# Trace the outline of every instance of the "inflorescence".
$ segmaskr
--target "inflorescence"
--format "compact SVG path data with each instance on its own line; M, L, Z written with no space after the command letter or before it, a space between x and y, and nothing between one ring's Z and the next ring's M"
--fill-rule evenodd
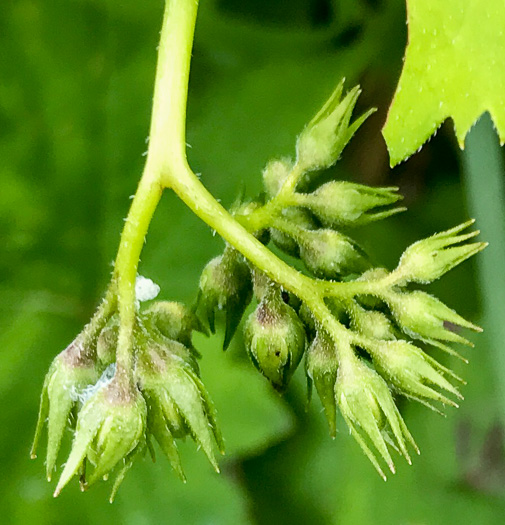
M115 363L120 323L113 289L91 322L53 362L44 382L39 418L32 456L46 423L48 438L46 464L48 480L53 476L66 427L74 431L72 448L56 488L56 496L73 476L78 476L83 490L113 471L117 472L113 495L133 461L147 451L154 457L155 440L180 478L184 478L176 441L191 436L218 470L214 449L224 452L215 409L199 376L199 354L192 344L192 331L215 332L216 311L225 314L224 349L228 346L252 298L258 305L244 322L244 341L252 363L278 391L284 391L304 356L309 398L314 387L322 402L332 438L336 434L337 408L354 437L382 477L381 458L393 473L392 448L411 462L408 448L419 451L395 403L397 394L439 410L435 404L455 406L462 397L455 383L464 383L457 375L434 359L424 348L432 346L462 358L449 343L472 344L460 334L459 328L481 331L435 297L410 285L430 283L487 246L484 242L470 242L479 232L464 233L473 220L408 246L393 272L373 265L366 252L349 235L348 230L401 213L406 208L395 206L401 199L396 187L374 188L349 182L331 180L320 184L322 171L334 165L354 133L371 112L351 122L352 113L360 92L356 87L342 97L342 83L298 137L295 162L285 158L268 162L263 174L265 192L259 199L234 205L233 217L266 246L270 242L283 252L302 261L306 269L301 287L281 278L275 280L246 259L233 247L227 244L222 255L210 261L201 273L197 308L160 300L143 309L138 305L133 336L134 370L127 370Z

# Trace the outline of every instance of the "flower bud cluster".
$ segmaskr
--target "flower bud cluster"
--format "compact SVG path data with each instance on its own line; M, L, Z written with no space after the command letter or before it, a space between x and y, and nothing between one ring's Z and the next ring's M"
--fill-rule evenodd
M157 443L180 478L185 480L176 441L189 435L202 449L215 469L219 471L214 452L215 445L223 453L223 441L218 427L215 408L199 376L197 353L192 344L191 335L194 330L204 331L202 324L193 311L181 303L160 301L137 313L133 338L134 364L133 370L127 370L115 362L119 343L119 322L116 313L100 321L92 331L88 326L69 347L56 357L51 366L44 382L38 423L32 453L33 458L44 427L47 421L48 441L46 463L48 480L53 475L66 428L70 427L74 434L72 447L55 491L56 496L76 474L84 490L113 472L116 476L111 499L135 459L149 451L154 458L153 438Z
M96 317L66 350L56 357L45 379L32 456L47 421L48 434L47 477L52 478L65 429L69 426L74 433L72 448L56 490L56 496L75 474L84 489L115 471L117 475L113 495L136 457L154 450L152 440L156 441L180 478L184 477L176 441L190 435L218 471L214 449L224 450L213 404L199 376L198 353L192 343L192 331L207 331L195 313L202 312L212 334L216 328L216 313L222 311L225 318L224 350L228 347L253 296L256 304L244 323L244 345L253 364L277 391L284 391L304 356L309 400L314 386L328 420L330 435L335 438L338 424L337 409L366 455L384 479L380 459L395 473L391 447L410 463L408 446L419 451L396 405L395 396L400 394L437 410L436 403L453 406L462 395L453 383L462 380L430 355L425 344L459 356L448 344L472 344L460 334L460 329L481 330L429 293L406 287L412 283L430 283L486 246L483 242L465 243L479 232L461 233L471 221L408 246L394 271L373 267L367 255L343 229L367 224L390 216L405 209L391 206L401 200L396 187L373 188L349 182L330 181L318 186L313 172L331 167L369 112L351 123L351 115L360 92L356 87L342 98L342 83L298 137L295 162L285 159L268 163L263 173L265 197L233 208L232 213L263 245L271 241L285 254L302 260L309 275L284 280L281 266L266 275L228 244L221 255L208 262L201 274L196 309L191 309L179 303L160 301L135 314L134 328L128 334L134 357L126 370L118 358L125 343L118 312Z
M418 450L395 404L394 395L401 395L419 402L439 412L434 403L457 407L456 400L463 399L454 381L464 383L456 374L433 358L420 344L426 343L458 355L447 343L472 344L458 332L461 328L482 331L432 295L420 290L407 290L406 286L413 276L413 265L409 264L409 279L405 278L404 265L400 261L399 267L391 273L379 268L367 271L350 283L369 283L373 294L359 293L352 299L326 301L333 320L328 326L339 328L330 330L313 322L308 331L312 339L306 354L306 371L309 390L315 385L329 423L331 436L335 435L337 425L336 412L337 406L352 434L380 474L385 477L375 452L386 462L392 473L395 469L388 445L411 461L405 445L409 443ZM456 265L450 257L460 258L463 251L469 252L463 244L457 252L440 252L440 266L432 264L430 277ZM447 238L463 229L459 227L416 243L415 247L428 245L427 252L433 239ZM401 261L409 259L414 250L410 247ZM476 243L470 250L483 249L485 243ZM307 319L306 307L301 307L302 318ZM474 237L473 233L464 236L464 240Z
M386 478L379 458L395 473L391 450L397 450L410 464L409 445L418 453L417 447L395 403L395 395L401 395L424 404L439 413L436 403L456 407L461 395L454 382L463 382L456 374L433 358L422 345L426 343L458 356L448 343L471 344L459 333L459 329L481 330L432 295L423 291L407 289L409 282L426 282L438 277L472 254L485 248L485 243L460 244L478 233L457 235L468 223L417 243L406 250L397 268L392 273L383 268L372 268L366 257L349 238L333 229L323 228L301 231L297 237L299 254L312 274L326 281L347 276L345 283L357 289L352 297L339 298L338 293L319 291L327 313L314 313L301 290L300 300L255 268L251 272L257 305L245 322L244 337L246 349L255 366L279 392L285 390L304 353L309 400L314 387L320 399L329 425L330 435L335 438L338 424L337 409L356 440L382 477ZM419 262L421 257L430 262L429 270ZM296 206L287 211L305 210ZM388 188L376 196L389 194Z
M327 182L314 189L315 178L312 172L329 168L337 161L343 149L363 122L372 112L367 113L351 123L352 112L360 92L359 88L354 88L342 99L343 84L340 84L325 105L305 128L298 138L295 163L285 159L270 161L263 170L263 180L267 202L262 209L252 209L242 213L250 218L262 216L262 227L270 228L270 239L284 253L302 260L306 267L315 277L334 280L361 274L371 266L367 255L357 243L339 229L360 226L389 217L406 209L401 207L390 207L401 199L396 187L374 188L350 182L338 181Z
M314 386L321 401L333 438L337 430L337 407L361 447L383 477L376 452L394 473L389 445L410 461L407 444L417 448L395 404L394 395L401 395L420 402L437 411L435 403L454 406L461 395L452 382L462 380L432 357L423 346L427 344L459 356L448 343L472 344L459 333L460 329L481 330L433 296L423 291L405 288L410 283L430 283L485 247L485 242L467 242L480 232L462 233L473 221L461 225L418 242L407 248L394 272L373 267L367 255L347 233L347 229L365 225L406 210L395 205L401 198L395 187L373 188L355 183L331 180L320 185L313 172L331 167L338 159L344 147L370 112L351 123L351 115L360 92L356 87L343 97L341 83L327 102L298 137L295 162L284 159L269 162L263 172L266 203L244 213L243 222L252 232L268 226L271 240L284 254L301 259L309 273L316 278L311 289L320 299L318 308L314 311L303 289L299 290L302 303L294 309L283 301L282 283L273 283L259 272L254 270L254 293L259 303L245 323L244 331L246 348L255 366L279 390L284 390L304 352L309 399ZM332 288L333 281L345 282L353 292L339 297L338 287Z

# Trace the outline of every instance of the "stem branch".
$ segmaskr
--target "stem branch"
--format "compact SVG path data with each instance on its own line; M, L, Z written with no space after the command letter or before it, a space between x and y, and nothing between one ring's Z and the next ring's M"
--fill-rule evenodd
M185 159L185 130L187 91L192 45L198 5L198 0L167 0L160 40L155 84L149 145L146 166L125 223L115 264L114 279L116 283L121 324L118 339L117 356L118 372L120 368L131 371L133 363L132 335L135 323L135 284L139 259L149 225L162 194L163 187L167 185L163 177L175 159Z
M117 293L120 324L117 353L118 369L130 371L133 366L133 333L136 318L135 293L135 283L140 255L149 225L164 188L171 188L191 210L252 263L275 281L304 301L320 322L326 325L327 329L348 338L347 329L334 320L324 302L324 295L340 295L350 297L371 285L364 283L323 283L302 274L277 257L249 232L261 229L267 218L280 213L283 207L295 204L291 197L303 172L298 164L294 166L277 196L253 217L234 219L206 189L189 167L186 156L185 128L187 95L191 54L198 4L198 0L167 0L160 40L155 85L149 147L145 169L125 223L115 264L113 284Z

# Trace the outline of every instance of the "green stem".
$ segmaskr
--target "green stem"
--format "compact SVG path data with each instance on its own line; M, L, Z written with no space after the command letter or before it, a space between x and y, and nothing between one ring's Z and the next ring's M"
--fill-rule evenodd
M348 330L335 319L331 314L323 299L316 281L302 274L277 257L235 220L228 212L208 191L192 171L188 164L184 163L178 166L168 177L171 187L179 197L191 210L230 244L270 278L303 300L318 320L330 333L337 334L341 338L348 340ZM349 283L338 283L345 285Z
M166 4L159 45L149 145L146 166L125 223L115 264L114 278L117 292L121 325L118 338L117 357L118 369L132 371L133 361L132 335L135 323L135 284L139 259L149 225L165 185L164 174L168 172L173 161L185 159L185 128L187 91L192 45L198 5L198 0L168 0Z
M277 257L269 250L235 219L230 214L207 190L185 161L174 167L166 177L171 188L191 210L230 244L273 280L281 284L290 291L298 295L305 289L309 289L314 293L314 283L312 279L302 274Z
M133 363L133 340L132 336L135 325L136 306L135 285L139 260L150 222L162 194L163 189L157 173L153 171L147 171L147 164L127 217L121 237L120 244L115 264L114 276L118 299L120 322L117 350L117 367L132 371Z
M106 324L110 317L114 312L117 306L117 301L114 284L112 284L108 289L102 301L94 315L84 329L83 332L84 341L88 343L95 341L99 334Z
M181 160L186 158L186 113L187 97L191 56L198 5L198 0L166 0L166 5L158 52L158 59L155 83L148 155L147 164L153 164L153 170L161 175L169 171L175 159Z

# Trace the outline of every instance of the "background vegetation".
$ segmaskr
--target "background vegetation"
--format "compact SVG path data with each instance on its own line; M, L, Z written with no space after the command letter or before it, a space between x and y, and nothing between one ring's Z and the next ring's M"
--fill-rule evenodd
M411 468L404 465L385 485L343 426L335 441L330 440L318 398L306 412L304 370L299 370L285 398L279 397L246 360L239 335L226 355L220 351L221 335L196 340L202 355L203 378L218 407L228 450L218 477L190 441L182 449L188 484L181 485L162 456L154 466L147 460L133 468L112 507L107 501L108 485L79 496L76 483L54 501L43 475L42 459L30 463L29 452L43 377L53 356L66 346L90 317L108 281L124 217L142 169L163 1L111 0L4 0L0 14L0 173L0 507L4 524L217 524L394 524L501 523L505 512L505 458L503 453L502 388L494 357L501 351L491 331L476 338L477 348L467 352L471 365L453 365L468 381L463 406L445 419L420 407L404 403L405 418L423 452ZM420 154L391 171L380 130L399 75L407 36L404 0L291 0L289 10L281 0L202 0L197 29L189 99L188 138L191 164L214 195L230 205L243 186L251 196L260 191L260 171L269 158L293 154L296 136L342 76L364 87L358 110L373 105L380 109L360 131L336 168L336 176L371 184L399 185L410 211L360 231L361 239L379 263L392 268L406 245L423 236L451 227L471 215L480 186L464 182L463 170L495 170L499 189L503 178L494 140L483 123L476 131L465 163L447 124ZM171 194L165 196L156 214L143 256L141 271L162 286L162 298L193 302L202 265L221 250L222 243ZM476 322L488 323L487 316L501 311L492 277L500 272L499 246L491 246L479 259L488 279L477 281L477 262L470 261L431 287L441 299ZM494 224L490 210L486 224Z

